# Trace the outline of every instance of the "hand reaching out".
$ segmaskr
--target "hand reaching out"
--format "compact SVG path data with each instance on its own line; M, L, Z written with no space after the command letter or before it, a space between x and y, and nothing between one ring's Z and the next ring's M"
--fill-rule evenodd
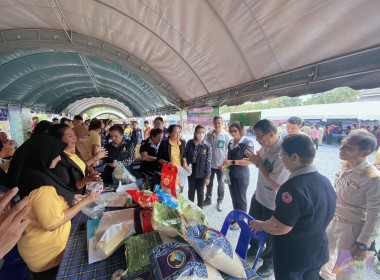
M29 201L27 197L25 197L11 208L7 213L0 215L0 259L2 259L15 245L21 236L21 235L27 226L29 222L29 220L23 218L28 214L30 208L28 205ZM2 213L6 206L17 193L19 188L15 187L7 192L0 200L0 213Z

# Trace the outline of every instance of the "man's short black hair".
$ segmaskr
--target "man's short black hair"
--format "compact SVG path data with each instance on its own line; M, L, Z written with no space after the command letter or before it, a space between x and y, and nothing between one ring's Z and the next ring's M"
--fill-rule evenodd
M153 120L155 121L158 120L162 122L164 122L162 117L157 117Z
M216 116L213 118L213 122L214 122L219 119L223 122L223 118L220 116Z
M282 147L283 151L290 157L292 154L296 154L300 157L302 165L303 164L310 164L312 163L315 156L315 150L314 145L310 137L306 135L300 134L296 134L294 135L289 135L283 138Z
M102 124L101 120L99 120L95 118L93 119L92 119L89 126L89 130L93 130L101 128Z
M36 116L32 117L32 120L39 119L37 118L39 117Z
M274 123L271 121L267 119L263 119L259 121L253 126L253 128L254 130L259 129L264 133L262 134L267 134L270 132L274 132L272 133L277 134L277 129Z
M69 121L69 119L65 117L62 117L60 121L60 124L64 124L64 122Z
M150 134L150 138L156 137L157 135L165 133L164 132L162 129L158 128L153 128L155 129L151 129Z
M300 126L301 126L302 122L301 118L294 116L290 117L287 121L288 123L293 124Z
M83 121L83 117L79 115L75 115L74 118L75 120L79 120Z
M149 122L150 121L146 120L144 122L145 125L146 123L149 124Z
M58 118L53 118L52 121L58 121Z
M109 128L110 133L112 131L117 131L122 135L124 135L124 128L123 130L122 126L118 125L114 125Z

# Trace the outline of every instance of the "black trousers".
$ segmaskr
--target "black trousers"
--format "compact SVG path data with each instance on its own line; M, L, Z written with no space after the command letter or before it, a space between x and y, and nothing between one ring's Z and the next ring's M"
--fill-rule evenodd
M55 280L59 269L59 265L48 270L36 273L31 271L28 268L28 276L30 280Z
M218 189L218 196L217 201L218 203L223 201L224 197L224 189L223 174L221 170L219 169L211 169L211 173L210 182L207 186L206 199L211 201L212 199L212 195L213 183L215 175L216 174L217 175Z
M188 191L188 197L193 203L195 198L195 193L197 190L197 204L202 210L203 208L204 194L205 182L204 184L205 178L195 178L195 172L188 177L189 188Z
M229 188L232 200L234 210L235 209L242 210L243 212L247 212L247 200L246 196L248 185L249 185L244 178L230 178L231 183L229 186Z
M314 139L313 142L316 148L317 151L318 149L318 145L319 139Z
M249 213L249 215L253 217L255 219L263 221L268 220L272 217L274 211L267 208L260 203L255 199L255 196L253 196L251 202ZM261 259L263 259L263 265L267 265L271 267L273 267L273 254L272 241L272 237L271 235L267 233L266 246L265 250L263 251L261 255ZM258 249L259 244L257 240L253 239L252 238L250 243L253 248L257 248ZM281 279L283 278L279 278L277 279Z
M278 268L276 268L276 263L274 266L275 279L288 280L318 280L319 276L320 268L301 272L297 272L287 271L286 269L282 270Z

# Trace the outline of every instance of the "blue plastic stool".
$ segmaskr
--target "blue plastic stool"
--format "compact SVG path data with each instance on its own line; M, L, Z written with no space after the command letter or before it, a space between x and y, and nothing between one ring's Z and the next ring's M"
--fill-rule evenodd
M248 223L249 221L256 220L246 213L240 210L232 210L227 216L225 220L222 228L221 233L226 236L228 230L232 220L236 221L241 229L240 235L238 241L235 251L242 259L246 260L248 248L251 238L255 239L259 241L258 253L257 254L252 268L255 269L256 265L261 254L263 250L266 239L266 232L258 232L256 236L251 230Z

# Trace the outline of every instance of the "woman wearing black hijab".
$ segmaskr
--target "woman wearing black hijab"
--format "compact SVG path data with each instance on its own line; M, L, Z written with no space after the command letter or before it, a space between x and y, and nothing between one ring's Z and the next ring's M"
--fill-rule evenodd
M49 135L36 135L23 144L24 146L12 161L9 171L9 177L8 186L18 186L20 190L20 197L28 196L29 200L30 212L26 217L30 222L24 233L18 243L18 249L20 254L33 274L33 279L55 279L56 274L69 236L71 225L71 220L81 209L99 198L99 194L92 194L84 198L73 206L74 196L74 192L69 187L62 183L60 178L55 175L50 169L54 168L67 144Z

